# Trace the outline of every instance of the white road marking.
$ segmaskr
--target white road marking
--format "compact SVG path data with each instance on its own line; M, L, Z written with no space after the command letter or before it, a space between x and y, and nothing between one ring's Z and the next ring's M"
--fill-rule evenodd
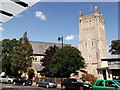
M5 86L3 87L8 87L9 88L14 86Z

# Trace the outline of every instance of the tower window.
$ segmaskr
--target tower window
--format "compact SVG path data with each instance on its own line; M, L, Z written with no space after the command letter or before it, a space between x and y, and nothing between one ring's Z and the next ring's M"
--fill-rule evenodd
M94 43L93 42L92 40L92 47Z
M89 20L90 24L91 27L91 20Z
M87 46L87 41L85 44L86 48Z

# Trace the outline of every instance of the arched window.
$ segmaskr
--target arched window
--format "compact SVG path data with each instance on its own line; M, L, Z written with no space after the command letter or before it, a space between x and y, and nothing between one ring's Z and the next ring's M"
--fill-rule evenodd
M87 47L87 42L85 42L85 46Z
M91 27L91 20L89 20L90 25Z
M92 42L92 47L94 44L92 40Z

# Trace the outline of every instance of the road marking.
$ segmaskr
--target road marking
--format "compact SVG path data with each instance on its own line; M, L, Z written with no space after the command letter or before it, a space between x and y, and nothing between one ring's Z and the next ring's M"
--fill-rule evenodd
M9 88L14 86L5 86L3 87L8 87Z

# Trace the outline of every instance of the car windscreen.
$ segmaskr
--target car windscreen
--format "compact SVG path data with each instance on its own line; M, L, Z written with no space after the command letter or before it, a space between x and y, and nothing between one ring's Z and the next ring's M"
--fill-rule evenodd
M78 81L75 79L71 79L71 81L76 82Z
M1 78L6 78L8 76L1 76Z
M120 80L115 80L115 81L120 87Z
M45 82L52 82L50 80L46 79Z
M15 78L12 76L7 76L10 78Z

